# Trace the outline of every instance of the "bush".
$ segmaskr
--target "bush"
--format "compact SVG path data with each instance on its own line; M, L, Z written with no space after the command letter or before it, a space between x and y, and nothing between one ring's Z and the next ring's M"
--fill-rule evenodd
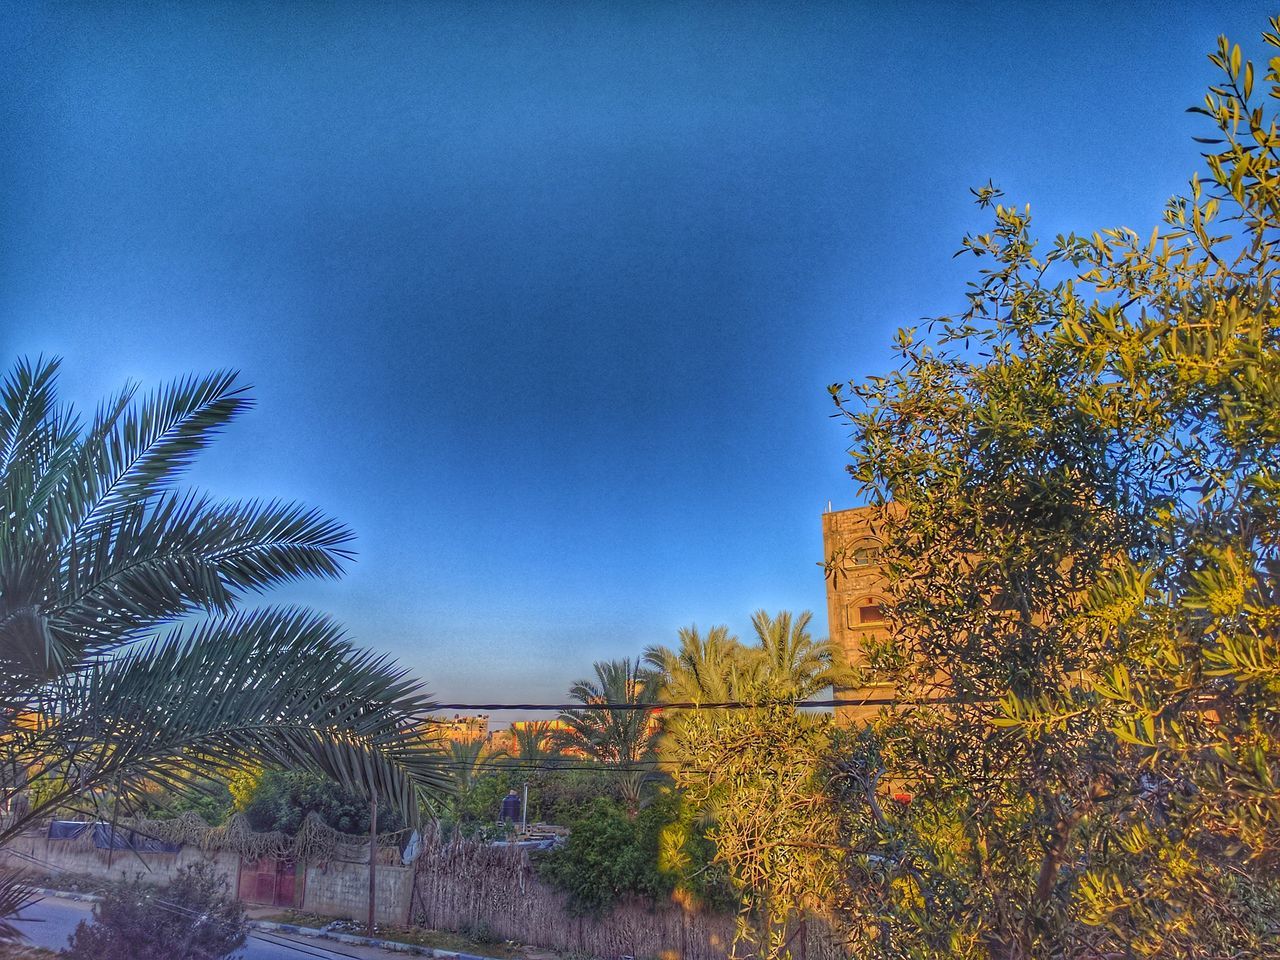
M177 817L188 812L194 812L212 827L223 824L234 810L232 795L225 780L215 777L193 777L181 791L155 787L144 789L136 806L137 812L143 816L160 819Z
M696 814L676 791L665 791L632 819L619 802L599 797L571 822L571 832L567 844L540 860L539 875L568 894L571 908L580 913L598 914L628 894L652 900L666 899L678 890L690 900L714 907L732 905L733 899L722 870L710 865L715 849L697 822Z
M94 908L94 923L81 922L71 937L69 947L59 955L70 960L169 960L192 957L215 959L228 956L245 943L247 924L243 906L230 895L225 879L217 875L210 864L201 862L182 869L169 888L158 891L143 884L140 877L114 886Z
M626 893L652 893L653 880L656 875L656 848L651 859L639 848L637 826L617 803L600 798L590 804L582 815L572 823L569 839L563 847L545 858L540 865L540 874L568 894L571 906L576 912L598 914L610 906Z
M577 769L561 770L550 767L533 773L530 777L529 818L531 822L538 821L567 826L582 815L595 799L603 797L620 800L616 786L617 776L606 770Z
M243 811L253 829L260 832L278 831L291 835L296 834L308 814L315 812L327 826L344 833L364 835L369 831L369 803L344 790L332 780L312 773L265 770L250 783L237 783L233 792L243 804ZM378 819L379 832L391 832L401 828L404 822L391 808L380 805Z

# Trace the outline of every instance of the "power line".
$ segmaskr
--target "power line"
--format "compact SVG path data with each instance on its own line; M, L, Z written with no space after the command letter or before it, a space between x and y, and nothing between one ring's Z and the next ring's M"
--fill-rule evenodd
M796 701L784 700L748 701L739 700L712 702L684 701L648 703L622 702L547 704L521 703L443 703L435 705L434 710L485 711L548 711L555 712L590 711L633 711L660 712L668 710L717 710L756 709L780 705L789 705L799 708L858 706L887 706L903 702L895 698L876 697L872 698L839 698ZM429 715L422 718L428 722L450 723L451 719ZM929 702L952 702L953 698L934 698Z

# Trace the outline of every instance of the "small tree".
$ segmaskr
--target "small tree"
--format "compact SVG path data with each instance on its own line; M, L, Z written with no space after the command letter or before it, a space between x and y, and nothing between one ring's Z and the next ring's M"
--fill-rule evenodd
M789 944L795 925L807 912L824 908L834 887L841 855L837 841L837 821L825 789L824 776L829 740L826 718L801 714L790 704L778 704L749 711L717 712L691 717L682 728L683 762L672 767L672 776L692 809L705 811L712 823L705 836L715 845L714 863L724 868L737 894L740 910L739 943L754 942L758 956L774 960L791 956Z
M211 960L228 956L245 943L247 927L244 906L230 895L227 882L206 862L198 862L182 869L168 889L158 891L143 884L140 878L115 885L93 909L94 923L81 922L71 937L69 947L60 954L69 960L174 960L180 958Z
M661 683L659 676L628 659L594 663L595 679L576 680L569 691L570 697L587 708L566 710L559 716L564 728L556 732L555 744L566 753L578 753L619 771L617 782L625 803L632 814L638 811L644 786L651 778L655 739L647 706L658 702ZM604 704L624 704L623 709L599 709Z

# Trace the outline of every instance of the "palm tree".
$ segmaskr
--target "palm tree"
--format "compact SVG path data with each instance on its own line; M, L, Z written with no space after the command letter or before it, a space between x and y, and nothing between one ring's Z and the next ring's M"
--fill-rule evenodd
M760 674L760 658L740 643L724 625L712 627L704 638L695 624L678 630L679 646L676 650L660 645L650 645L643 653L642 662L656 671L661 679L662 699L669 702L686 702L707 703L731 701L749 695Z
M550 765L562 756L555 734L554 725L551 721L531 721L513 725L511 733L516 751L516 758L525 766L531 765L538 769Z
M652 773L656 732L648 705L657 703L661 685L661 678L628 659L599 661L594 664L595 678L576 681L570 689L570 696L585 707L603 704L621 704L623 709L571 709L561 713L562 730L557 731L555 742L566 752L578 752L616 771L616 784L624 803L632 814L638 810L642 792Z
M492 748L491 738L487 736L460 740L449 740L445 748L445 754L457 788L464 791L471 788L487 766L508 756L505 750Z
M746 647L723 625L712 627L704 637L695 625L678 630L679 644L677 650L656 644L646 648L642 658L644 663L655 669L661 678L661 697L664 702L704 704L755 700L759 695L764 660L759 651ZM657 746L658 753L667 764L678 764L693 761L688 744L691 725L723 719L724 710L675 710L662 714L661 733Z
M828 640L815 641L807 631L813 614L806 610L794 618L788 610L771 617L765 610L757 610L751 618L758 642L762 665L761 676L762 691L769 697L802 700L843 681L847 671L838 652Z
M251 401L233 372L185 378L141 398L131 385L102 405L87 424L55 399L58 361L18 361L0 388L0 799L7 803L37 784L42 799L0 829L1 844L55 807L107 792L127 799L149 784L182 789L194 773L258 763L309 769L331 776L346 788L396 806L407 822L417 819L420 801L449 788L435 745L424 741L416 719L433 706L414 681L386 658L356 649L334 622L292 606L241 610L242 599L280 584L313 577L337 577L351 557L351 532L339 522L303 505L278 501L225 502L177 486L183 470ZM0 882L0 924L21 897L11 879Z

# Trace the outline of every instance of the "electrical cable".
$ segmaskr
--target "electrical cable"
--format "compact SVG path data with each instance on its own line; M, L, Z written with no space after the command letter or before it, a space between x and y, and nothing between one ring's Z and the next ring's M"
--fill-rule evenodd
M877 697L873 698L836 698L821 700L726 701L712 702L684 701L649 703L621 702L541 704L529 703L442 703L434 705L433 710L498 711L550 711L559 712L586 711L633 711L660 712L668 710L721 710L756 709L785 704L800 708L855 706L877 706L892 705L902 702L895 698ZM451 723L451 719L428 715L420 718L428 722ZM937 698L930 702L959 702L959 698Z

